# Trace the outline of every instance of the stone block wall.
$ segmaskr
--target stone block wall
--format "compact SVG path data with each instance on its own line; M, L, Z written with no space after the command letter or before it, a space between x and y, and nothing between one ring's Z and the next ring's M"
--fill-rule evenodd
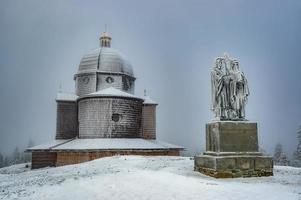
M273 176L273 162L271 157L265 156L227 156L223 157L215 156L209 156L203 155L205 156L195 156L195 170L216 178L224 178L247 177L252 177L269 176Z
M218 178L252 177L265 176L269 176L273 175L273 161L271 157L262 155L258 150L257 123L244 121L216 121L206 124L206 152L202 155L195 157L195 170L210 176Z
M214 122L206 124L206 151L219 152L258 152L258 142L257 123L251 122L234 122L236 121L229 122L217 121L219 122Z

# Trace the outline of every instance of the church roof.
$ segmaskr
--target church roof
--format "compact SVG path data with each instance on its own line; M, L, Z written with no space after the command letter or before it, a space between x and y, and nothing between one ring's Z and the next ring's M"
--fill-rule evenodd
M105 138L83 139L76 139L70 140L56 140L50 143L45 144L37 146L27 149L29 151L45 150L58 151L70 151L74 150L78 151L83 150L81 151L92 150L152 150L175 149L184 149L183 147L155 140L147 140L139 138Z
M58 145L64 144L65 143L71 140L69 139L70 140L66 139L64 140L62 139L60 140L55 140L45 143L44 143L40 145L34 146L27 149L27 151L41 150L45 150L53 148L57 146Z
M113 87L111 87L92 93L89 94L84 96L85 97L98 97L96 96L105 97L121 97L134 98L143 100L143 98L137 96L120 90Z
M148 96L144 96L144 98L143 96L144 100L143 104L154 105L158 105L158 103L153 100Z
M76 101L78 97L78 96L72 93L64 93L60 92L57 94L56 101Z
M125 74L134 77L132 66L128 60L123 54L116 50L112 48L108 47L101 47L96 49L95 49L83 56L83 57L80 62L78 73L78 74L94 72L114 73Z

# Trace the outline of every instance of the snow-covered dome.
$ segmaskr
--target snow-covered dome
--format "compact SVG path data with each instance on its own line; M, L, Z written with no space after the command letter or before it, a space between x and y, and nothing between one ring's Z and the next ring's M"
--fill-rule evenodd
M97 71L100 72L116 73L125 74L134 77L134 75L132 67L130 63L125 57L123 54L118 51L112 48L108 47L100 47L84 55L80 62L78 74Z
M100 39L100 47L91 51L83 56L80 62L78 72L74 75L74 79L76 83L76 95L81 96L95 92L106 88L113 87L124 91L130 93L134 94L134 83L135 79L132 67L130 63L123 54L116 50L111 47L111 38L107 32L102 32Z

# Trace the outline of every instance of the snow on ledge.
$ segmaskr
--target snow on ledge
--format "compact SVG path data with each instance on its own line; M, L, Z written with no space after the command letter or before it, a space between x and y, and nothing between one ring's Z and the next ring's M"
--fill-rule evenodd
M168 143L160 141L154 140L148 140L140 138L103 138L83 139L73 138L75 139L63 140L56 140L29 148L28 147L27 151L51 150L53 151L68 150L80 151L85 150L156 150L173 149L177 149L181 150L185 149L181 146L175 145Z
M126 92L120 90L113 87L111 87L92 93L89 94L84 96L85 97L95 97L99 96L102 97L100 96L108 97L106 96L113 97L123 97L139 99L143 100L143 99L139 97Z
M55 151L58 150L147 150L176 149L183 149L185 148L179 146L154 140L147 140L139 138L95 138L91 139L75 139L69 142L67 142L63 144L53 148L51 149Z
M148 96L144 96L143 98L144 100L143 104L148 105L158 105L158 103L153 100Z
M60 140L55 140L45 143L35 146L29 148L28 147L26 151L44 150L48 150L52 148L65 143L71 141L70 139L58 139Z
M57 94L56 101L76 101L78 97L78 96L72 93L62 93L60 92Z

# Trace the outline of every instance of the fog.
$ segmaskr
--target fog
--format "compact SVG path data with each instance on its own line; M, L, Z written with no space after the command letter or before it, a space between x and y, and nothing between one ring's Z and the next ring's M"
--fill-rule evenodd
M210 108L210 71L214 63L214 59L226 52L240 61L241 68L247 77L251 93L247 104L246 115L248 120L259 122L259 144L271 154L277 142L282 143L289 156L296 148L296 134L298 126L301 122L301 86L300 79L301 69L299 60L301 56L301 1L241 1L237 0L209 1L154 0L150 1L133 0L93 1L27 1L1 0L0 5L0 65L1 69L0 88L1 93L0 106L0 152L9 153L17 146L25 148L30 138L37 144L53 140L55 135L56 117L56 105L55 98L61 84L63 91L74 92L73 75L76 73L81 57L90 50L98 47L99 43L98 39L106 24L112 37L112 47L122 51L132 63L136 78L136 94L142 95L145 88L152 98L159 103L157 110L157 133L158 139L187 147L186 154L193 155L204 150L205 138L205 123L214 118Z

